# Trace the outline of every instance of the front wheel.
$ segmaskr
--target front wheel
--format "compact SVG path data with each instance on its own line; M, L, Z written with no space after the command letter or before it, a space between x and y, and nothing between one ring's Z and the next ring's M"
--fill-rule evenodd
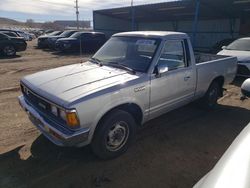
M15 56L16 55L16 51L14 47L15 46L9 45L8 45L3 48L3 52L5 56Z
M207 92L203 98L202 101L203 106L208 109L214 109L212 108L216 107L218 99L219 99L222 88L220 86L218 82L213 82L210 86Z
M135 136L136 130L136 124L133 117L128 112L121 110L116 110L111 112L100 122L100 123L97 127L91 144L92 150L99 158L106 159L111 159L119 156L125 152L126 151L133 140Z

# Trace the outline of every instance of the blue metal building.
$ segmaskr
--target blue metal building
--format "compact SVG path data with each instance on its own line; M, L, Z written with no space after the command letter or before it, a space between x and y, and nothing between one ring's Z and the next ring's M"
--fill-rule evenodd
M119 32L135 30L152 30L175 31L185 32L189 34L196 50L204 51L208 51L217 43L222 40L238 38L240 36L246 35L250 34L250 0L181 0L169 2L134 6L133 6L93 11L93 22L94 30L103 32L110 36L115 33Z

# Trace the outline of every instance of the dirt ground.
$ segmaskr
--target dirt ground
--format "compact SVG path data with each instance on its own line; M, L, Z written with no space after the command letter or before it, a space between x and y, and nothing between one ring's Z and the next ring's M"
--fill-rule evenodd
M30 42L27 51L20 53L17 57L8 59L0 58L0 103L0 188L29 187L43 188L48 187L57 188L69 188L116 187L125 188L130 187L134 188L141 187L148 188L153 187L186 188L191 187L212 168L233 140L250 121L250 100L240 101L240 85L244 79L237 79L232 85L228 86L224 97L220 100L218 108L210 112L205 111L192 104L179 109L151 121L139 132L135 143L124 155L114 160L104 161L97 159L91 152L89 147L79 148L63 148L53 145L34 128L17 102L17 97L20 93L19 88L19 79L25 75L51 68L79 62L78 54L64 55L36 49L35 42ZM85 55L82 59L86 59L90 55Z

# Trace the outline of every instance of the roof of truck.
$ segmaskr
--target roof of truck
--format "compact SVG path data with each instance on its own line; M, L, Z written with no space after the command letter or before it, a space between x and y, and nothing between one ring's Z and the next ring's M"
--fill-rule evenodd
M172 38L188 38L188 35L186 33L176 32L160 31L134 31L130 32L124 32L115 34L112 36L127 36L144 37L160 38L164 38L163 39L171 37Z

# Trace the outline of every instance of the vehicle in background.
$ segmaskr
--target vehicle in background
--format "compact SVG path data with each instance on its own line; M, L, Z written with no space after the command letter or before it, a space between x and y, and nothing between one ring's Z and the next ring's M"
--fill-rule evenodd
M0 31L0 33L2 33L8 35L10 37L19 37L15 32L9 31Z
M16 52L23 51L25 51L27 46L27 44L23 38L17 37L10 37L2 33L0 33L0 53L4 55L5 56L15 56L16 54Z
M32 36L26 32L22 31L17 31L18 35L22 37L27 41L31 41L32 40Z
M230 39L224 39L218 42L211 48L209 53L216 54L221 51L221 50L223 46L227 46L231 43L237 39L228 38Z
M240 133L220 159L212 170L199 181L193 188L250 188L250 171L249 167L250 161L250 151L249 147L250 143L250 124L248 124L241 133Z
M75 33L79 31L76 30L68 30L61 33L61 34L56 36L52 36L48 37L48 44L50 49L55 49L55 45L57 40L63 38L67 38L74 34Z
M61 146L74 146L79 147L90 144L94 153L101 158L107 159L117 157L126 151L133 140L138 126L165 113L199 99L206 108L214 108L219 97L223 96L223 86L230 83L234 80L237 69L237 57L231 57L207 54L194 54L190 40L187 34L175 32L140 31L115 34L97 51L93 57L86 62L62 67L41 72L27 76L21 79L21 90L23 95L19 97L19 103L29 115L32 122L46 137L54 143Z
M81 47L82 51L83 52L87 52L91 53L95 52L106 42L106 38L104 33L98 32L78 32L67 38L58 39L56 43L55 47L57 50L65 52L65 51L70 52L79 52Z
M223 46L223 50L218 53L218 55L222 55L233 56L237 57L238 61L238 68L237 75L239 76L250 77L250 37L246 37L248 38L243 38L236 40L227 46Z
M16 30L4 29L0 29L0 32L11 32L15 33L18 37L22 37ZM24 39L24 38L23 37L23 39Z
M241 91L243 95L244 96L250 98L250 78L246 80L245 80L242 85L241 87Z
M61 34L63 32L61 31L54 31L54 32L44 35L43 35L39 37L38 38L37 44L38 48L46 48L50 47L48 45L48 38L52 36L57 36Z

